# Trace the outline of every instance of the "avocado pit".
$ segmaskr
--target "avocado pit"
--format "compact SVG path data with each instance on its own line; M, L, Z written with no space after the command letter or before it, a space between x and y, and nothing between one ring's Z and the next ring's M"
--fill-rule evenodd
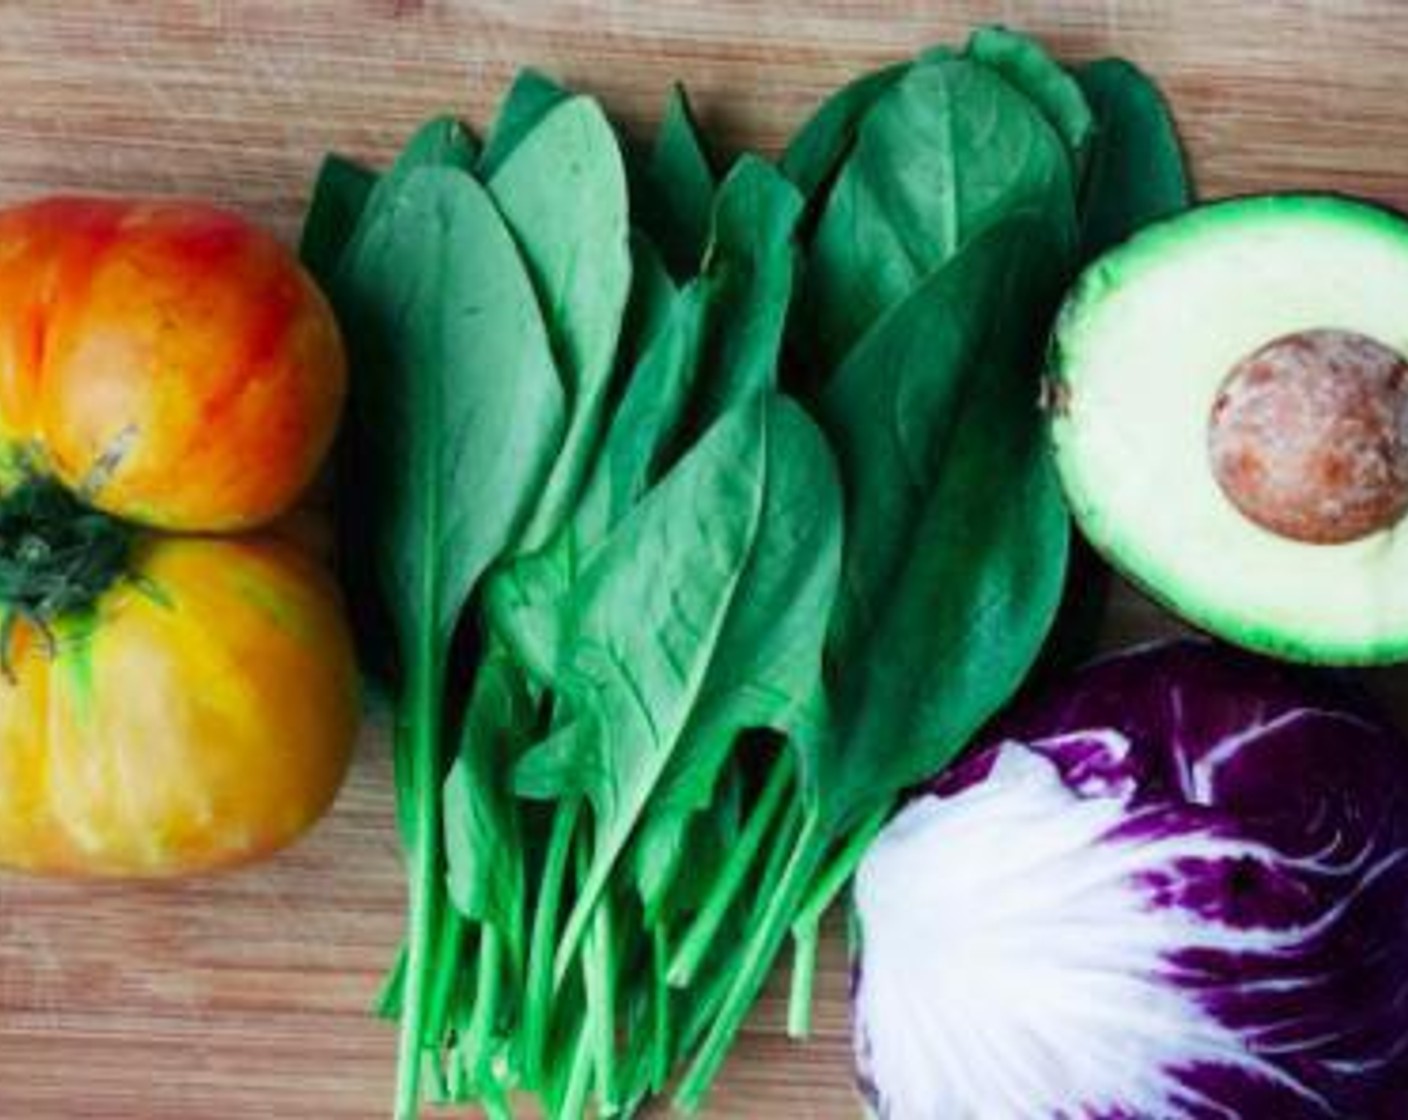
M1364 334L1336 329L1312 329L1279 337L1239 360L1223 382L1212 407L1208 430L1208 453L1213 474L1226 497L1251 521L1280 536L1311 544L1344 544L1392 527L1408 509L1408 358Z

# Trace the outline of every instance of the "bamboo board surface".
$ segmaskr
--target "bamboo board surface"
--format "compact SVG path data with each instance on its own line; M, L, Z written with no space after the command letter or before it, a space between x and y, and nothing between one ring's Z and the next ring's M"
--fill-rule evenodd
M318 158L329 147L380 162L423 116L449 109L482 127L517 65L532 63L601 98L630 128L649 128L673 79L687 82L706 127L727 146L774 150L823 94L856 73L937 40L960 38L974 22L1000 21L1035 33L1070 61L1121 52L1152 71L1171 94L1204 196L1287 186L1351 190L1408 208L1408 2L974 2L587 0L157 2L0 1L0 203L61 189L204 195L238 208L292 239ZM166 887L81 887L0 877L0 1120L234 1120L293 1117L357 1120L387 1115L395 1045L391 1032L364 1014L399 933L403 887L393 829L385 735L369 727L339 806L311 838L266 868L209 881ZM758 1010L713 1099L709 1115L764 1120L855 1117L847 1051L844 958L834 935L825 949L814 1040L802 1048L781 1039L780 984ZM1163 632L1172 625L1144 600L1121 590L1106 628L1110 645ZM1382 689L1408 698L1389 674Z

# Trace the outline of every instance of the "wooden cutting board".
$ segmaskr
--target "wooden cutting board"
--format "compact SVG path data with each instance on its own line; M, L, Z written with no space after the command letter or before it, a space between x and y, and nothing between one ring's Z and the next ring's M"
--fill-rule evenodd
M0 202L57 190L180 193L218 198L293 238L315 166L326 148L381 161L423 116L451 109L481 127L518 64L532 63L601 98L627 126L644 129L655 120L670 81L686 81L709 131L726 145L773 151L822 95L861 70L964 33L973 22L999 21L1037 33L1068 60L1121 52L1153 71L1172 96L1204 196L1283 186L1354 190L1408 208L1408 4L1400 2L919 2L915 0L715 0L486 0L482 2L122 0L0 2ZM369 728L339 807L310 839L266 868L204 882L164 887L78 887L0 878L0 1120L234 1120L294 1117L358 1120L388 1115L394 1038L364 1013L399 934L402 894L384 736ZM843 959L834 936L826 949L814 1041L802 1047L783 1042L776 996L759 1008L713 1099L710 1116L786 1120L855 1117L845 1030ZM1165 631L1172 624L1136 596L1121 591L1107 627L1110 644ZM1408 692L1385 675L1381 685L1396 698Z

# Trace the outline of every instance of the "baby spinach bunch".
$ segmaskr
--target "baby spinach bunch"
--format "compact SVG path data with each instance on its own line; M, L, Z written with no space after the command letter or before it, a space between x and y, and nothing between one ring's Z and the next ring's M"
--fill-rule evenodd
M988 29L961 51L935 50L857 81L823 105L777 166L745 154L719 178L681 90L674 91L653 145L626 148L597 104L529 70L515 80L483 147L452 119L429 121L381 176L334 156L324 164L306 222L302 255L334 299L353 356L353 396L338 467L343 571L369 670L379 677L395 711L396 791L410 884L406 940L379 1006L401 1024L397 1117L413 1117L423 1100L477 1100L494 1116L511 1115L511 1094L528 1090L555 1116L629 1114L687 1064L676 1101L698 1106L789 932L797 942L792 1028L804 1031L819 920L903 788L939 769L1018 686L1037 655L1061 597L1069 530L1041 437L1037 375L1048 318L1084 248L1181 199L1181 161L1131 116L1160 105L1134 70L1100 70L1085 90L1026 38ZM1130 164L1164 161L1157 191Z
M819 923L903 789L944 767L1026 676L1060 605L1069 541L1042 435L1034 383L1053 302L1081 263L1143 224L1188 205L1188 185L1173 124L1155 87L1129 63L1111 58L1068 74L1033 40L1001 28L983 28L959 51L942 46L860 78L825 102L787 148L781 167L806 195L799 299L791 321L792 387L821 423L837 455L845 497L844 572L825 647L828 726L814 751L801 746L803 821L772 911L750 933L730 999L678 1091L686 1105L700 1100L790 924L796 948L788 1029L796 1036L807 1031Z

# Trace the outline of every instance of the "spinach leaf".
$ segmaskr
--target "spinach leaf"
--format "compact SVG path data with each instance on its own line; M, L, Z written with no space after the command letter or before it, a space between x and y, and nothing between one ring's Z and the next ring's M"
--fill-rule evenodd
M362 380L368 413L379 421L358 433L373 471L367 499L379 529L375 545L380 579L398 617L398 643L406 650L448 643L467 597L482 573L511 540L561 436L563 397L535 296L513 242L485 190L466 174L443 167L410 171L344 264L336 291L366 377Z
M451 116L439 116L429 120L416 129L390 168L375 181L366 198L357 227L343 252L345 257L354 252L358 242L368 229L396 200L401 186L411 174L423 168L436 167L471 171L479 150L475 140L461 122Z
M827 370L834 370L857 339L884 313L977 233L1019 209L1035 208L1061 213L1074 207L1074 187L1065 148L1037 108L991 69L971 60L943 58L914 65L876 101L859 128L853 150L838 173L808 247L805 308L813 357Z
M335 557L339 576L346 590L346 607L364 677L364 702L378 711L390 704L386 683L394 676L390 621L376 591L368 548L370 533L357 511L357 496L362 489L358 465L352 452L352 432L357 423L358 392L355 367L345 410L346 420L338 435L332 458L336 474L335 507ZM331 294L341 256L360 221L377 176L374 172L334 153L326 156L319 170L304 223L299 246L300 260L327 294Z
M1066 146L1076 181L1081 180L1094 131L1094 118L1080 86L1033 38L1000 27L990 26L975 30L968 41L967 52L970 57L992 69L1032 101L1043 114Z
M494 925L507 948L513 965L521 965L523 949L524 862L507 799L505 778L515 758L530 744L535 712L518 666L500 649L493 649L478 666L460 734L460 744L443 789L448 894L457 911L466 918Z
M398 1110L410 1116L417 1102L429 956L440 911L442 740L449 648L461 611L484 571L510 544L556 451L562 432L562 394L533 290L508 231L485 190L471 176L453 167L422 167L379 183L390 184L349 248L336 283L339 310L357 358L363 409L356 435L359 461L367 465L365 501L375 567L384 600L391 608L401 666L396 762L401 821L412 864L406 981L403 1002Z
M551 686L568 716L554 736L525 755L514 776L520 794L535 798L588 796L597 819L595 851L615 856L674 747L701 690L758 528L765 490L766 415L760 398L723 418L618 525L603 546L587 559L559 610L565 640ZM594 901L593 892L584 886L579 899Z
M445 167L472 171L479 154L479 146L474 137L461 121L453 116L444 115L428 120L415 130L384 179L390 189L396 185L398 178L419 167Z
M575 501L597 444L631 282L628 200L624 165L614 131L594 100L574 96L551 109L511 152L488 181L488 189L517 242L536 288L569 406L569 420L562 448L518 546L526 552L540 547L556 530Z
M298 250L301 261L315 279L325 288L330 287L343 249L353 233L377 178L374 172L351 160L331 152L324 159L317 176L304 222Z
M672 88L654 145L635 171L634 190L637 223L659 249L672 275L682 278L697 273L709 233L716 179L704 140L682 84Z
M1096 121L1097 139L1081 202L1081 240L1083 257L1094 257L1149 222L1186 208L1192 202L1192 190L1172 117L1160 91L1137 67L1122 59L1111 58L1097 61L1077 70L1076 77L1090 102Z
M557 606L568 593L583 562L636 503L662 469L665 450L683 420L690 391L697 375L704 306L702 290L692 286L676 296L671 314L634 373L593 468L591 479L565 528L540 552L521 557L495 574L487 588L486 605L494 629L509 645L518 659L539 682L551 679L564 647Z
M809 201L829 183L842 161L849 155L857 132L865 116L879 98L905 75L912 63L907 62L884 67L856 79L830 96L789 143L780 161L781 169Z
M821 676L822 647L840 573L842 514L840 483L831 451L816 424L794 403L774 397L767 430L766 488L759 529L707 678L679 744L667 764L636 844L637 884L648 917L661 911L666 887L677 875L691 817L707 808L715 796L718 777L742 731L769 728L795 742L814 743L828 731Z
M624 457L604 456L609 466L581 501L582 516L604 527L642 492L642 486L661 476L704 429L748 396L775 387L784 323L795 276L794 230L801 204L798 194L769 164L755 157L743 157L720 187L715 199L701 275L679 293L673 313L656 339L671 376L659 377L653 369L659 359L649 350L641 368L632 375L619 415L612 423L613 448L625 451ZM598 504L611 495L604 509Z
M550 543L538 553L521 557L489 585L489 612L501 632L516 633L518 626L509 619L527 604L551 603L564 593L579 556L598 544L663 470L665 451L683 417L697 369L704 322L703 292L694 288L681 293L669 277L653 245L639 233L632 234L632 287L617 358L628 377L624 392L592 464L588 482L569 519ZM547 674L551 659L540 643L525 637L518 653L540 678Z
M777 382L777 370L796 273L795 231L802 207L801 195L772 165L754 156L740 157L718 192L702 276L708 289L709 329L704 375L695 403L695 418L701 425L712 421L749 394L773 388Z
M480 178L486 180L492 178L517 146L556 106L570 97L570 92L542 73L532 68L524 68L518 71L501 107L483 152L475 169Z
M343 427L336 448L337 494L337 562L369 698L374 702L388 701L398 669L391 610L378 585L374 556L377 531L370 521L362 496L373 483L374 465L363 461L365 442L359 434L381 423L368 409L364 381L369 377L367 363L355 359L350 363L348 396ZM466 169L472 165L477 149L473 138L457 120L443 115L425 122L414 132L390 169L372 182L360 204L355 222L335 247L329 238L324 243L326 258L318 265L323 271L319 278L330 293L356 359L356 345L338 289L340 269L367 231L388 210L409 174L425 166Z
M676 844L696 806L707 801L735 739L747 727L799 728L818 689L824 621L839 568L839 490L825 441L800 409L777 398L752 397L728 413L621 525L586 568L566 605L567 656L553 686L578 715L568 729L526 755L514 780L530 796L586 795L595 811L592 863L563 936L559 961L569 959L613 868L657 787L673 778L676 793L656 823L662 837Z
M617 364L623 375L631 371L647 351L668 320L678 289L670 275L658 250L648 238L634 229L630 240L632 284L624 319L621 340L617 353Z
M564 529L544 549L513 564L492 580L487 602L494 625L536 677L550 678L561 647L557 607L584 559L695 439L695 433L747 396L773 387L794 269L791 234L799 208L797 192L761 160L744 159L719 191L704 274L673 297L673 308L632 374L583 492Z
M1103 59L1081 68L1075 74L1090 101L1098 125L1080 205L1082 259L1089 260L1138 231L1142 226L1186 208L1192 201L1191 187L1169 109L1156 86L1132 64L1120 59ZM1073 538L1067 593L1037 673L1044 678L1086 660L1094 652L1113 577L1107 565L1081 537Z
M852 352L821 399L823 424L834 442L846 487L848 528L843 594L828 653L837 670L832 692L837 730L809 774L815 799L828 817L851 824L880 798L939 770L1017 686L1037 655L1058 603L1066 563L1068 525L1042 436L1035 379L1048 309L1064 280L1058 247L1063 239L1044 219L1017 215L989 229L930 277ZM1001 480L1002 500L993 500L994 480Z

